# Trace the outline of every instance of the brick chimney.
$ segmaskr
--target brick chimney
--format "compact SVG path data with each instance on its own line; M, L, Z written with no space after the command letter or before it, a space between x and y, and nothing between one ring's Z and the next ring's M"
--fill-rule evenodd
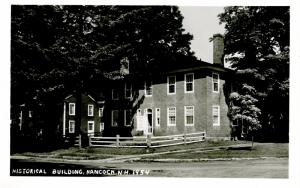
M224 39L223 35L219 34L214 34L213 37L213 64L218 64L224 66Z

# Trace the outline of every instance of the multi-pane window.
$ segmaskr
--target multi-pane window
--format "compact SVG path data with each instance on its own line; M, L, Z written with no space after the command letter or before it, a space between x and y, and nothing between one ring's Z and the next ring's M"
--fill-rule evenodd
M104 123L102 122L100 122L100 131L101 133L104 129Z
M99 108L99 117L103 117L103 109L105 108L101 107L103 108Z
M214 105L212 108L213 122L213 126L220 126L220 107L218 105Z
M153 87L152 86L152 82L150 81L145 81L145 96L152 96L153 90L152 92Z
M88 121L88 134L93 134L94 132L94 121Z
M112 89L112 99L114 100L118 100L119 98L119 93L117 89Z
M213 82L212 80L213 86L212 85L213 88L213 92L219 92L219 75L215 73L212 74L212 78Z
M188 73L190 74L185 74L185 93L189 93L194 92L194 74L192 73Z
M160 126L160 108L156 108L155 112L156 114L155 113L156 120L155 124L157 125L155 126Z
M75 121L73 120L69 120L69 133L75 133Z
M170 107L167 109L168 121L168 126L175 126L176 124L176 107Z
M132 96L132 85L129 83L125 83L125 98L131 98Z
M94 114L94 105L88 105L88 116L93 116Z
M124 109L124 125L127 126L131 126L131 110L130 109L126 109L125 111Z
M112 110L112 127L117 127L118 126L119 116L119 111L117 110Z
M75 115L75 103L69 103L69 115Z
M167 93L170 94L175 94L176 92L176 77L174 76L169 76L167 82L168 80Z
M185 106L185 125L190 126L194 125L194 106Z

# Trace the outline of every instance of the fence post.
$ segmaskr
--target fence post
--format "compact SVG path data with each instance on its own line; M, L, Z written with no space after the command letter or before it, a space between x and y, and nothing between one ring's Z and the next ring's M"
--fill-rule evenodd
M116 146L119 147L120 143L119 137L120 137L118 133L116 136Z
M185 131L183 136L184 140L184 145L186 145L186 135Z
M88 136L89 142L89 147L92 146L91 140L91 136Z
M82 148L82 138L80 133L78 137L78 142L79 148Z
M151 135L149 134L147 134L146 141L147 145L147 149L146 152L148 153L151 146Z

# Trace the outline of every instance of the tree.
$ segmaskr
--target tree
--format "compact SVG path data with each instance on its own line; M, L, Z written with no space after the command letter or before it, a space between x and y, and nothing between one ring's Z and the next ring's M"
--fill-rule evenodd
M232 119L241 118L245 120L250 117L255 119L254 123L258 129L265 131L263 137L273 137L273 139L288 139L289 93L289 14L289 7L225 7L224 12L219 15L220 23L225 23L225 52L235 71L234 84L237 89L234 94L229 97L229 103L241 98L250 97L252 102L246 105L246 109L242 108L242 103L230 106L229 115ZM245 87L253 91L245 93ZM252 111L248 111L249 108L256 109ZM237 112L235 108L240 109ZM249 114L244 117L243 114ZM277 133L272 135L271 132Z
M168 63L175 63L179 58L192 57L189 45L192 37L189 33L184 33L182 26L182 16L178 8L174 6L12 6L12 21L11 52L12 56L11 81L11 99L12 109L16 108L21 104L26 103L45 111L43 118L49 117L49 120L54 125L53 118L48 115L50 109L56 113L66 94L73 93L78 96L83 92L91 90L91 82L106 84L107 80L123 79L128 72L120 71L121 64L130 64L130 73L143 73L156 69L158 64L162 66ZM76 109L80 111L80 101L77 101Z

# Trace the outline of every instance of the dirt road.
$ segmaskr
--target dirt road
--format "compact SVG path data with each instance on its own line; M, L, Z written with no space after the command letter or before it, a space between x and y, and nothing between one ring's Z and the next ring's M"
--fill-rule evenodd
M159 162L152 162L148 163L142 162L134 162L130 163L126 162L118 163L103 163L95 161L48 161L42 160L43 161L27 159L19 160L12 159L11 161L12 169L16 169L36 167L40 168L59 169L63 168L66 169L74 168L87 169L126 169L130 170L129 176L175 177L201 177L224 178L288 178L288 158L265 158L267 159L249 160L216 161L200 162L165 162L167 163Z

